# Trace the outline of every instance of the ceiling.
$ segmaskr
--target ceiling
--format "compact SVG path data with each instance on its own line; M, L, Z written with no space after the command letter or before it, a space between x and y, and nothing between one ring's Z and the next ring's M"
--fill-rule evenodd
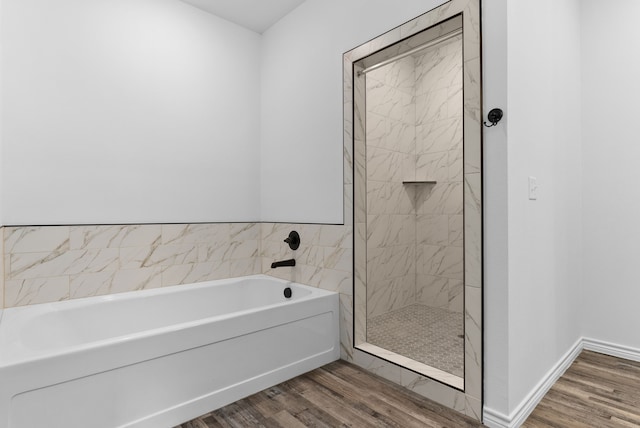
M262 33L271 26L298 6L304 2L304 0L182 0L185 2L258 33Z

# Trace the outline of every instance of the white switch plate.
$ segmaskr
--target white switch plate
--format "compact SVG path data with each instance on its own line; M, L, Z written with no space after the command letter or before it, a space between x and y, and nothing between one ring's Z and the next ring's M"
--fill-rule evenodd
M529 176L529 200L537 200L538 194L538 188L537 181L536 177Z

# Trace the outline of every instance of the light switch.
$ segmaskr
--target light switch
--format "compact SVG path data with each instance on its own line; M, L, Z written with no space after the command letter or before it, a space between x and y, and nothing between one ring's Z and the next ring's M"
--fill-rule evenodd
M537 181L536 177L529 176L529 200L537 200L538 194L538 188Z

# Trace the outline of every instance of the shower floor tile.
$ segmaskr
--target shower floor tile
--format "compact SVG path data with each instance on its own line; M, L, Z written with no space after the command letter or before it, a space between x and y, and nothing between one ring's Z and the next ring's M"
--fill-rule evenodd
M463 314L441 309L415 304L389 313L376 316L367 321L367 342L393 352L460 377L464 377L464 345Z

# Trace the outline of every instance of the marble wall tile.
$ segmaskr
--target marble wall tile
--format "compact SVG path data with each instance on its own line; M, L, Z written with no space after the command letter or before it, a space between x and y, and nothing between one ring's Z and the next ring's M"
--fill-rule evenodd
M463 215L463 187L462 182L445 182L443 183L438 183L432 186L426 186L421 189L422 195L418 196L421 203L419 209L419 214L438 214Z
M344 294L340 294L340 351L341 359L348 361L352 361L353 357L353 333L353 296Z
M482 286L482 217L481 176L478 172L474 174L465 174L465 209L464 228L465 232L464 243L465 271L465 285L480 287Z
M465 286L465 297L466 303L465 312L465 389L467 393L474 397L478 398L482 396L482 301L482 290L476 287Z
M402 153L415 154L415 124L404 121L399 121L389 120L389 130L385 140L386 148L394 148Z
M387 86L395 88L410 95L413 95L415 82L415 61L413 56L408 56L384 66L371 71L367 75L367 80L372 79L377 81Z
M343 170L344 184L349 184L350 186L353 182L353 148L351 144L344 146L343 153ZM350 136L345 135L344 137L345 141L349 141Z
M423 274L418 274L416 282L416 300L422 304L432 307L447 308L449 304L449 279L447 278Z
M449 98L447 88L443 88L430 91L416 96L416 125L424 125L444 120L450 118L448 112L448 104Z
M452 118L430 123L420 124L416 126L416 148L418 153L437 152L458 149L462 149L463 126L463 122L461 118Z
M256 275L262 273L262 262L261 258L257 257L249 259L229 260L228 262L229 268L229 277L233 278L238 277L249 275Z
M464 72L464 86L465 90L464 95L464 137L465 141L481 141L482 135L482 122L480 105L481 93L481 83L479 73L480 59L476 58L465 63ZM481 154L482 148L482 144L468 144L465 146L464 161L465 173L480 173L482 165L482 158Z
M197 262L199 254L198 247L191 244L181 244L175 245L160 245L156 247L152 247L152 251L147 258L142 267L145 267L157 265L162 266L167 266L178 265Z
M481 38L480 33L480 1L458 0L461 6L464 10L463 16L464 20L464 31L463 35L464 41L464 61L480 58L480 42Z
M367 112L366 119L366 145L376 147L390 149L394 148L393 144L390 144L386 137L389 135L390 124L391 120L386 116L372 112Z
M70 249L91 249L114 248L129 247L150 246L159 244L161 235L161 225L83 225L83 226L70 226Z
M382 116L399 121L413 120L415 109L412 95L392 87L373 79L367 79L366 86L367 92L366 96L367 100L367 108L368 112L375 113Z
M230 262L219 260L210 262L171 265L163 268L162 273L161 286L168 286L194 283L227 278L231 277L230 272Z
M6 273L8 279L25 279L40 278L76 274L83 272L98 272L118 269L119 263L119 250L116 248L106 249L72 250L61 252L19 253L12 253L10 261L10 272Z
M291 253L298 263L311 266L322 266L326 263L325 256L325 252L333 250L336 252L336 256L338 257L341 249L338 248L322 247L315 245L311 245L301 244L299 248L294 252ZM277 244L277 246L270 243L265 245L265 248L262 254L265 256L277 259L286 249ZM338 263L335 259L333 263Z
M205 262L215 260L228 260L231 249L232 242L227 242L220 244L216 245L202 244L193 244L195 249L197 253L195 262ZM250 251L255 247L251 244L248 249ZM257 245L254 250L257 257ZM188 259L185 263L191 262ZM186 247L190 248L192 246L188 245Z
M230 235L230 225L227 223L214 224L210 222L205 224L168 224L162 225L162 244L167 245L189 245L201 243L206 243L210 245L227 242Z
M258 257L259 241L254 239L249 239L245 240L238 240L230 241L225 246L225 250L222 259L225 260L231 260L250 259ZM201 257L200 261L206 261L211 260L214 258L208 257L202 259ZM211 249L215 249L216 247L207 246L203 248ZM218 260L217 256L214 260Z
M367 276L368 282L386 280L407 275L407 272L414 272L416 252L416 247L412 244L407 245L378 248L371 248L367 250Z
M332 225L320 225L320 231L318 245L326 247L347 248L353 248L353 236L351 230L342 226Z
M415 217L417 222L416 229L416 239L418 245L432 245L441 246L450 244L450 216L446 215L423 214L419 214Z
M463 150L448 150L448 181L453 182L461 182L463 179Z
M416 58L416 94L423 94L435 89L441 89L449 87L461 81L462 65L462 52L459 47L460 43L460 38L458 37L443 45L438 45L433 48L428 50L422 55ZM456 48L451 50L451 45Z
M354 198L353 202L354 216L354 221L357 223L365 223L369 204L368 193L370 190L366 182L366 149L363 135L362 139L354 139Z
M459 313L463 313L465 304L464 301L464 288L463 281L449 279L449 288L448 303L447 310Z
M412 215L416 210L416 195L417 189L413 186L407 186L400 183L395 183L370 181L367 184L366 199L367 210L362 212L362 218L356 217L356 222L366 222L366 215L389 214ZM365 199L364 195L361 195L361 199Z
M343 219L344 225L353 228L354 220L354 208L353 203L354 193L353 184L344 184L344 190L345 200L343 206Z
M4 227L4 251L8 253L34 253L43 252L66 251L70 249L70 228L67 226L46 227L29 226L27 227Z
M335 270L347 272L352 272L353 268L353 250L351 249L324 247L323 258L325 268Z
M366 168L368 181L397 182L401 182L406 176L406 171L404 168L407 162L413 163L415 158L412 154L398 152L376 147L367 147L367 161Z
M422 263L417 263L423 267L417 271L429 275L443 277L463 281L464 264L463 263L463 249L459 247L445 246L437 246L425 245L422 257Z
M367 316L372 317L393 311L407 306L416 303L416 274L407 274L392 279L368 281L367 286Z
M401 377L402 369L398 366L379 359L374 356L356 349L353 351L353 363L365 369L370 372L382 377L397 384L401 384Z
M482 403L480 399L467 394L465 397L465 406L464 413L468 416L476 420L482 420L483 416L483 408Z
M261 226L261 240L264 242L276 242L281 243L288 235L292 227L295 228L299 225L292 225L281 223L262 223ZM304 238L301 236L302 241L305 245L310 244L309 235L306 233Z
M461 84L456 86L451 86L447 88L447 119L453 119L458 118L461 116L463 109L463 92Z
M422 274L418 274L416 281L416 301L427 306L440 308L459 313L462 313L464 308L464 289L462 281L441 277Z
M452 246L461 247L463 246L464 238L463 230L464 226L464 216L460 215L448 215L448 244Z
M367 225L367 244L368 248L380 248L401 245L415 242L416 232L416 222L415 215L400 215L381 214L377 215L369 215Z
M450 163L449 158L449 151L445 151L441 152L432 152L419 154L417 155L416 174L416 179L433 180L440 182L445 181L449 181L449 167Z
M259 241L261 238L261 229L260 224L256 223L231 223L229 226L229 240L233 242L238 241L240 242L249 240L254 241Z
M203 280L216 279L262 273L262 267L259 252L261 233L260 225L253 223L235 223L231 224L138 225L108 225L15 227L3 229L5 249L3 266L6 270L2 276L9 285L8 298L1 305L13 306L123 292Z
M149 266L149 258L156 247L152 246L142 246L138 247L127 247L119 249L119 261L121 269L134 269Z
M355 238L354 243L354 342L356 344L366 342L366 334L367 318L366 314L367 300L367 276L366 272L367 268L366 235L366 223L356 223L354 229Z
M71 275L69 279L70 294L70 298L79 298L133 291L146 289L157 288L161 286L161 267L146 267L148 268L128 269L91 273L86 273Z
M69 276L56 276L54 277L28 279L13 279L5 281L5 307L14 307L65 300L69 298Z
M408 370L401 371L401 385L421 395L428 397L438 403L453 409L464 412L465 408L465 398L464 393L446 386L443 384Z

